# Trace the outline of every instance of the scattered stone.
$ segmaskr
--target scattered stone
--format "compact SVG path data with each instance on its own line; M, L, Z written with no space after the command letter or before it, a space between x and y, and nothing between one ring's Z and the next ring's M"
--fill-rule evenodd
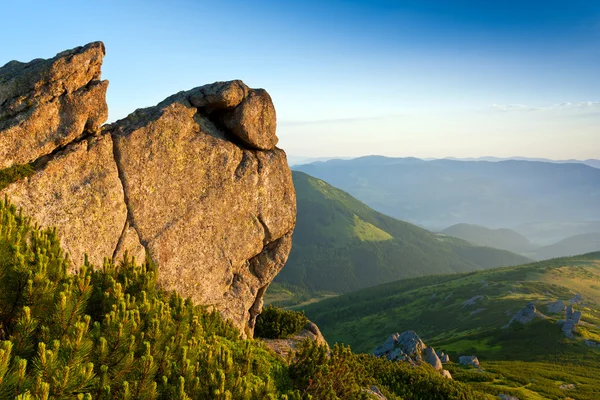
M566 308L566 304L561 300L558 300L558 301L551 303L547 305L547 309L548 313L555 313L564 312Z
M566 337L571 338L573 337L577 327L581 321L581 311L575 311L572 304L566 307L566 319L562 326L562 330Z
M498 397L499 398L502 400L520 400L517 397L505 394L499 394Z
M470 306L474 305L479 301L485 298L484 297L483 295L477 295L462 303L462 307Z
M575 384L562 384L558 387L562 390L574 390L575 388Z
M443 364L451 362L450 361L449 355L448 355L443 352L437 352L437 354L440 360Z
M451 373L447 370L442 370L442 376L444 377L452 380L453 379Z
M511 319L508 324L502 328L506 328L512 324L516 322L523 324L531 323L535 319L546 319L547 317L536 310L535 303L531 302L526 305L526 307L516 313Z
M387 400L387 399L375 385L373 385L368 389L366 389L367 394L371 395L372 396L377 400Z
M478 368L481 366L477 357L473 355L474 356L460 356L459 359L459 365L460 365L474 366Z
M443 369L441 360L440 359L437 355L435 351L432 347L427 347L425 350L424 361L433 366L437 371L439 371Z
M375 349L373 354L378 357L384 357L391 361L398 362L406 362L416 366L425 363L429 364L435 369L441 372L443 368L441 359L434 348L426 346L414 331L406 331L401 334L397 333L390 335L382 345ZM450 362L448 356L445 356L446 362Z
M580 304L583 300L583 298L581 294L576 294L570 301L571 305L576 304Z
M588 339L589 340L585 340L584 344L590 347L600 347L600 342L596 342Z

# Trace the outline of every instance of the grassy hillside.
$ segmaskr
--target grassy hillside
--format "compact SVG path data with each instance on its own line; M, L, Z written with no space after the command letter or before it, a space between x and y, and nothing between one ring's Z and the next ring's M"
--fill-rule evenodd
M307 316L318 324L328 341L349 343L357 351L370 352L395 331L414 330L430 345L449 354L455 361L459 355L477 355L488 374L476 377L462 376L466 380L477 378L479 386L510 387L513 394L521 399L558 398L600 399L600 388L596 378L600 373L600 348L592 348L584 344L585 339L600 342L600 252L575 257L550 260L516 267L501 268L458 275L432 276L398 281L348 294L303 307ZM556 322L564 317L564 312L550 313L546 305L558 300L568 301L577 294L583 296L583 302L574 307L582 312L582 322L574 339L567 339ZM513 315L531 301L536 302L537 310L549 317L525 325L515 323L504 329ZM574 384L575 389L568 391L559 388L563 385ZM460 378L464 371L456 369L452 371Z
M293 248L287 264L281 273L277 276L276 281L302 287L312 292L323 291L342 293L399 279L433 274L463 272L527 262L527 258L503 250L473 246L463 240L433 233L406 222L397 220L377 212L346 193L320 180L300 172L292 172L297 195L298 215L293 240Z
M515 231L507 228L493 229L478 225L461 223L449 227L443 230L442 233L451 236L463 239L475 245L492 247L518 253L532 252L536 246L529 241L526 237ZM580 251L578 254L585 253Z

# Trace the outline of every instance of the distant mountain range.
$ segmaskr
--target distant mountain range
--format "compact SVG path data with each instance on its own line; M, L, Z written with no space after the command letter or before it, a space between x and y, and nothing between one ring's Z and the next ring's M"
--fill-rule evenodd
M530 254L531 258L541 260L559 257L570 256L595 251L600 251L600 233L586 233L566 238L557 243L539 248L535 252Z
M503 249L517 253L525 253L534 251L537 246L529 241L526 237L515 231L507 228L492 229L477 225L467 224L457 224L443 230L442 233L455 237L463 239L473 244Z
M441 159L445 160L466 161L488 161L493 162L513 160L524 161L530 161L556 163L578 163L587 165L596 168L600 168L600 160L596 159L592 159L580 160L576 159L556 160L544 158L522 157L519 156L502 158L503 157L486 156L482 157L473 157L459 158L455 157L433 158L423 158L424 161L440 160ZM312 157L304 156L288 155L288 162L290 166L302 165L322 161L326 161L336 159L349 160L354 158L352 157Z
M538 260L577 255L596 251L600 251L600 232L586 233L574 235L547 246L536 245L524 236L513 230L504 228L502 229L492 229L481 226L469 224L456 224L442 231L442 233L465 240L476 245L493 247L508 250Z
M302 172L293 171L293 180L297 195L297 222L293 237L293 247L287 264L274 281L302 287L314 291L327 291L342 293L398 279L441 273L463 272L523 263L530 259L504 250L472 245L464 240L431 232L409 223L392 218L375 211L347 193Z
M296 170L306 172L348 192L375 209L390 216L432 229L439 230L458 223L476 224L495 228L517 226L527 223L542 222L560 223L574 221L600 221L600 169L579 163L562 163L514 160L504 161L476 161L436 160L426 161L415 158L391 158L379 156L369 156L348 160L333 160L292 167Z

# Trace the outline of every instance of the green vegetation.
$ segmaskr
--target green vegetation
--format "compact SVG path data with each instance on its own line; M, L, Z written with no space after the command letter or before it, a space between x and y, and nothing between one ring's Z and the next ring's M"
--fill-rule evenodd
M299 312L290 310L285 310L271 306L267 306L257 318L255 329L255 337L271 339L286 338L292 335L299 333L308 322L308 320L303 312Z
M332 292L322 291L311 291L304 287L295 286L285 282L272 282L264 296L264 305L272 305L284 308L309 304L320 301L324 299L337 296L338 294Z
M600 252L575 257L550 260L526 265L454 275L442 275L402 280L346 294L302 307L309 319L318 324L325 337L331 342L343 342L362 352L370 352L384 341L390 333L415 330L427 344L450 355L452 360L457 361L460 355L478 355L485 373L456 366L448 367L456 380L470 383L473 387L491 394L507 393L522 399L559 398L600 399L600 349L586 346L584 339L600 340ZM559 300L567 301L580 293L584 301L574 307L582 312L582 321L573 340L566 338L557 322L565 318L563 313L550 313L546 305ZM514 323L505 328L513 315L531 301L535 301L537 309L548 317L526 324Z
M330 400L370 398L365 389L376 384L391 400L406 398L470 399L485 396L466 385L444 379L428 367L415 368L353 353L347 347L335 346L329 357L327 348L308 341L300 345L297 357L287 363L272 352L260 340L241 340L238 331L215 312L209 312L174 293L161 292L156 286L156 269L150 262L138 266L126 256L118 266L107 260L97 271L88 262L74 275L69 274L70 261L62 250L55 230L33 227L28 218L7 202L0 202L0 399L38 400L79 399L277 399L285 400L316 399ZM278 320L287 320L277 328L283 334L306 320L297 313L275 311Z
M35 171L31 164L24 164L20 165L15 165L5 169L0 170L0 191L6 187L12 183L20 179L33 175Z
M293 239L293 248L286 266L276 278L276 282L286 284L291 294L272 301L287 301L286 305L308 301L319 293L343 293L399 279L441 273L463 272L529 262L527 258L502 250L474 246L462 240L433 233L406 222L397 220L377 212L346 193L320 180L300 172L293 171L293 178L297 195L298 217Z

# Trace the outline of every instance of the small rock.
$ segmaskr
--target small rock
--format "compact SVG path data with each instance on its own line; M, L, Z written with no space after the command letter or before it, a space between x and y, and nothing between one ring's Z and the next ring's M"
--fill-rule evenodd
M563 384L558 387L562 390L571 390L575 389L575 384Z
M435 350L431 347L427 347L425 350L425 356L424 358L427 363L431 365L438 371L442 370L442 363L440 359L435 352Z
M471 306L473 305L480 300L484 299L484 296L482 295L477 295L462 303L462 307Z
M581 294L576 294L570 301L571 304L578 304L582 302L583 300L583 298Z
M499 398L503 400L520 400L517 397L505 394L499 394L498 397Z
M476 356L472 355L473 356L460 356L459 359L459 365L469 365L474 366L478 368L480 367L480 364L478 359Z
M523 324L529 323L535 319L543 319L548 318L536 310L535 303L531 302L526 305L526 307L516 313L509 322L509 323L503 327L505 328L509 326L513 323L516 322Z
M566 307L566 305L562 300L558 300L558 301L551 303L547 305L547 309L548 313L557 313L565 311Z
M368 389L366 391L369 395L374 396L375 399L380 400L387 400L387 399L375 385L373 385Z
M443 377L447 378L452 380L453 379L451 373L447 370L442 370L442 372L441 372Z

